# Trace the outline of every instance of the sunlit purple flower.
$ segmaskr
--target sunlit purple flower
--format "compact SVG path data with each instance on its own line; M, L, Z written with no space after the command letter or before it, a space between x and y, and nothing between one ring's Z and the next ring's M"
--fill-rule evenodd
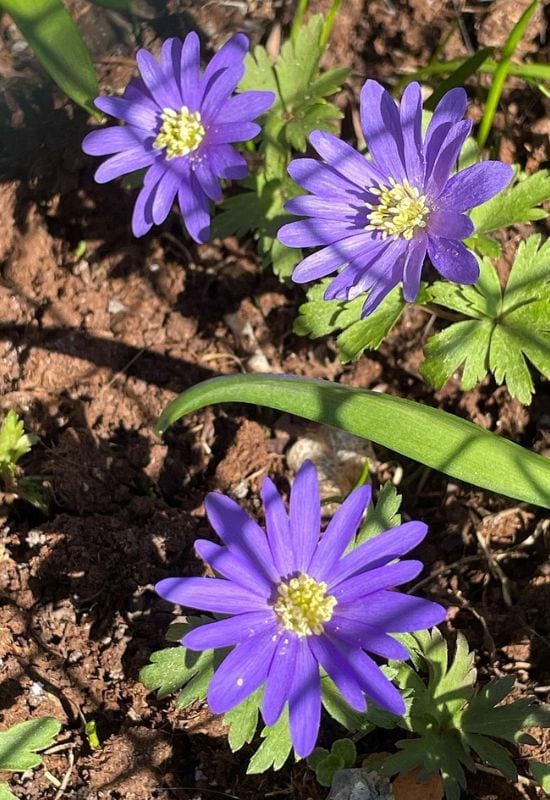
M349 145L329 133L314 130L309 141L324 161L304 158L291 162L289 171L294 180L312 194L291 199L286 205L287 211L310 218L286 224L279 232L280 241L291 247L323 247L298 263L293 275L294 282L304 283L324 277L342 268L326 290L325 299L352 299L364 293L369 293L363 308L363 317L372 312L389 292L402 281L405 301L414 302L419 289L425 254L443 277L462 284L474 284L480 275L476 257L461 241L474 233L474 225L465 212L486 201L503 189L513 176L512 167L497 161L483 161L451 176L472 123L463 119L467 103L465 89L455 88L444 95L435 110L424 137L422 133L422 99L419 83L410 83L404 91L399 109L386 90L376 81L368 80L361 91L361 123L372 161L366 158Z
M327 672L349 704L361 712L366 709L366 696L388 711L400 715L406 710L402 696L365 650L383 658L407 659L408 650L388 633L409 632L434 626L445 618L444 608L427 600L391 591L393 587L415 578L422 569L421 561L395 561L422 541L428 529L422 522L408 522L371 539L344 555L360 523L371 496L370 486L362 486L350 494L321 535L320 495L314 466L307 461L298 472L291 493L289 514L272 481L266 478L262 487L267 533L231 499L219 493L210 493L205 501L208 518L225 546L202 540L196 541L196 551L222 578L168 578L157 584L156 591L167 600L180 605L230 616L190 631L181 642L193 650L233 647L213 676L208 691L208 701L213 713L223 713L239 704L263 684L262 716L267 725L274 725L288 701L292 741L297 754L303 758L311 752L317 739L321 709L320 666Z
M274 100L273 92L253 91L232 95L244 74L244 58L249 46L248 38L242 34L234 35L211 60L201 76L199 39L196 33L190 32L183 41L172 37L163 43L160 65L147 50L139 50L136 57L141 78L131 81L122 97L98 97L94 103L100 110L124 121L125 125L92 131L83 141L83 150L90 155L112 155L96 170L95 179L102 183L143 168L147 169L133 212L132 225L134 235L141 236L166 219L176 196L189 234L197 242L206 242L210 234L210 217L209 200L218 201L223 199L219 179L242 179L248 175L247 161L230 144L253 139L261 130L253 120L269 108Z

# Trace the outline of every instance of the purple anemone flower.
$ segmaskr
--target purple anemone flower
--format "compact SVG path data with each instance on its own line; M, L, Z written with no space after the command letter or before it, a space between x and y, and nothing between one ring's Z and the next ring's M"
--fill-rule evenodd
M260 131L260 126L252 121L270 107L274 100L273 92L257 91L245 92L232 96L244 73L244 58L250 45L244 33L233 36L211 60L201 76L199 37L191 31L183 41L172 37L163 43L160 63L146 50L139 50L136 57L141 78L131 81L122 97L98 97L94 103L100 110L124 121L125 125L93 131L83 140L83 150L90 155L111 155L95 173L96 182L103 183L140 169L147 169L133 212L132 229L135 236L141 236L166 219L176 196L189 234L198 243L207 241L210 234L210 217L209 200L218 201L223 199L219 179L242 179L248 175L247 161L230 144L253 139Z
M474 255L461 241L474 233L474 225L465 212L486 201L503 189L512 178L512 167L497 161L484 161L451 175L472 123L463 119L467 103L466 91L459 87L443 95L422 138L422 99L419 83L410 83L404 91L399 109L387 90L375 81L368 79L361 92L361 124L372 160L366 158L349 145L329 133L315 130L308 139L324 162L305 157L291 162L289 171L294 180L312 194L291 199L286 205L287 211L310 218L286 224L279 231L280 242L291 247L323 247L299 262L293 274L293 281L303 283L324 277L342 268L326 290L325 299L352 299L369 291L362 313L364 317L374 310L388 293L402 281L405 301L413 302L418 294L425 254L443 277L462 284L474 284L479 276L479 265Z
M366 696L385 709L400 716L405 710L404 699L365 650L383 658L408 659L408 651L389 633L410 632L431 627L446 618L444 607L430 601L390 590L416 577L424 566L418 561L397 559L417 545L427 534L426 524L411 521L372 538L346 554L372 495L369 486L361 486L349 495L321 535L320 495L316 472L311 462L305 462L298 472L291 491L289 514L273 482L266 478L262 487L266 532L231 499L219 493L210 493L205 502L208 518L225 546L202 540L196 542L196 551L222 578L168 578L157 584L156 593L172 603L229 616L190 631L181 642L192 650L234 647L218 668L209 685L208 701L213 713L226 713L264 684L261 712L266 725L274 725L288 701L291 736L296 754L303 758L313 750L318 734L321 709L320 666L330 676L348 703L361 712L367 708Z

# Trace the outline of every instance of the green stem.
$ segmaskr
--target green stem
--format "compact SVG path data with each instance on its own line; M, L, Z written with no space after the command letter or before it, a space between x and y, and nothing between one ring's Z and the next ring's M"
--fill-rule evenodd
M342 0L333 0L333 1L326 18L321 35L320 42L323 48L327 45L335 22L337 14L341 5Z
M309 4L309 0L299 0L291 27L290 36L291 41L294 42L296 39L303 21L304 15L308 8Z

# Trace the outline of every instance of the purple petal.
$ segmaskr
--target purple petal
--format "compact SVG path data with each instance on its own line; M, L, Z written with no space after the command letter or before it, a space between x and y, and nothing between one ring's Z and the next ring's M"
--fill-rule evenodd
M179 102L179 95L174 97L174 92L170 92L170 87L167 83L162 68L150 52L144 49L139 49L136 55L136 60L140 74L146 86L154 100L159 106L161 110L168 108L177 109Z
M94 101L96 106L105 113L118 118L128 123L144 130L153 135L156 131L159 119L158 114L153 111L149 104L141 103L123 98L115 97L99 97Z
M176 74L179 74L180 91L183 103L193 113L199 110L200 102L200 43L198 35L194 32L190 32L186 37L183 43L181 54L180 68Z
M390 561L407 553L419 544L426 536L428 529L424 523L416 521L411 521L391 529L367 541L352 551L338 562L331 577L330 587L335 586L341 581L367 569L373 569L386 564Z
M163 176L166 169L164 162L160 161L153 164L146 173L144 177L143 186L139 193L134 207L132 219L132 230L135 236L139 237L146 234L151 228L153 224L153 204L157 187L159 182Z
M263 481L261 491L265 511L266 527L268 542L275 567L281 577L287 576L293 570L293 551L289 518L282 499L274 483L267 476Z
M372 489L371 485L366 484L352 491L333 516L317 547L309 567L309 574L318 580L322 581L327 579L333 569L335 562L339 560L358 529L367 507L371 499Z
M447 209L440 209L438 208L430 214L428 226L429 234L434 238L439 237L462 240L472 235L474 231L474 226L470 218L463 214Z
M358 681L340 650L335 647L327 636L316 636L310 638L310 646L314 656L333 681L347 702L355 709L361 712L365 711L367 706L365 698Z
M320 219L325 219L332 220L336 219L353 220L357 217L359 209L346 200L334 199L329 204L325 198L312 195L303 195L291 199L285 205L285 209L289 212L296 215L316 217Z
M192 162L192 169L204 193L213 201L220 201L223 197L223 193L216 177L213 173L207 160L203 158L199 158Z
M427 239L426 234L422 233L415 236L409 244L407 251L403 269L403 297L408 302L414 302L418 294L420 286L422 269L426 255L427 247Z
M426 193L431 197L437 197L441 192L451 172L455 166L462 147L471 130L472 124L470 121L463 121L452 127L447 134L435 159L431 170L427 169Z
M457 212L463 212L483 203L490 199L504 189L513 177L514 171L512 167L499 161L485 161L473 165L450 177L437 201L438 207L451 209Z
M376 663L361 650L340 642L334 643L342 652L365 694L383 709L397 715L404 715L406 708L405 703L400 693L382 672Z
M228 40L212 58L206 68L200 82L202 101L203 105L207 100L209 93L213 88L220 76L230 77L232 88L227 93L231 93L240 81L244 73L244 60L249 48L249 39L243 34L236 34Z
M229 123L253 120L265 113L273 105L275 98L274 93L269 91L247 91L230 98L225 104L223 108L223 121Z
M214 145L248 141L254 138L261 132L261 128L258 124L251 122L241 122L239 123L222 123L214 125L208 129L205 141L208 145Z
M375 594L370 595L367 602L363 599L353 604L338 606L338 614L350 619L356 619L364 623L373 625L380 629L390 633L410 632L427 629L442 622L447 616L446 610L439 604L417 597L392 591L381 591Z
M209 685L207 699L209 705L213 713L218 714L224 713L239 704L263 684L266 679L274 647L271 634L260 634L237 645L224 660L215 673Z
M303 259L296 267L292 276L292 280L297 283L305 283L326 276L347 262L360 255L365 248L370 248L373 238L370 232L362 232L328 246ZM284 233L285 226L279 230L278 238L285 244Z
M258 571L250 560L240 554L231 552L227 547L223 547L207 540L200 540L195 541L195 549L198 555L218 573L233 582L241 585L250 591L261 596L267 600L272 592L273 584L267 579L263 573Z
M403 93L400 106L400 119L403 133L404 153L404 158L407 176L412 185L421 187L423 183L425 165L423 153L421 124L422 120L422 98L420 86L417 82L410 82Z
M297 654L300 645L297 637L284 632L279 635L268 674L262 702L262 715L266 725L271 726L278 720L289 697L294 677Z
M246 159L229 144L224 144L206 150L206 155L211 169L214 174L221 178L234 180L238 180L246 178L248 174L248 165Z
M404 146L399 114L395 102L386 90L378 82L368 79L361 90L360 105L361 123L369 151L374 159L376 167L385 175L391 176L398 182L402 182L406 175L404 164Z
M297 473L291 489L290 500L290 526L293 555L293 566L295 570L307 572L315 549L319 540L321 519L319 486L316 469L311 461L304 461Z
M342 175L349 181L364 190L385 182L385 176L368 162L366 158L349 145L332 134L321 131L313 131L309 138L311 144L319 154L334 170Z
M333 220L310 218L286 224L279 231L279 240L289 247L312 247L331 244L350 237L358 230L353 221Z
M454 88L445 94L437 105L427 129L424 146L426 162L426 174L429 175L441 146L451 127L459 122L464 116L467 105L467 96L464 88Z
M388 247L372 260L360 280L348 291L348 298L353 299L368 290L369 295L362 309L362 317L366 316L376 309L385 297L402 279L405 254L407 250L407 241L402 239L390 240Z
M407 582L417 577L423 569L423 563L415 560L407 560L363 572L339 583L335 586L329 586L328 592L337 600L339 605L344 605L356 602L360 598Z
M161 67L163 75L164 85L164 91L172 100L175 105L170 106L178 111L184 103L181 93L180 86L178 79L180 71L182 49L183 43L179 38L172 37L164 40L161 51Z
M359 619L349 618L340 613L335 613L329 623L325 624L326 633L334 638L341 639L350 644L363 648L384 658L398 660L405 660L409 658L409 654L406 648L399 642L385 633L380 627L368 624Z
M232 646L267 632L272 634L276 633L276 623L274 613L270 610L266 612L249 612L198 627L189 632L182 640L182 645L192 650L203 650L221 648Z
M238 614L253 611L266 611L266 600L237 584L216 578L192 578L167 578L156 584L155 591L166 600L175 604L206 611L227 614Z
M298 643L292 688L289 697L289 709L291 737L296 754L301 758L307 757L314 748L318 736L321 708L321 696L319 670L318 664L309 647L308 637L304 637Z
M95 174L95 180L99 183L105 183L128 173L150 166L158 156L154 153L146 151L141 146L136 148L122 152L110 157L100 165Z
M182 180L178 194L178 200L186 228L189 234L193 240L199 243L205 243L210 238L210 211L208 198L193 174L182 172Z
M205 508L210 523L218 535L231 551L250 563L250 567L265 577L267 581L278 582L280 576L274 565L266 535L257 522L250 517L234 500L217 492L208 494L205 501Z
M143 146L143 132L131 126L118 126L102 129L94 130L85 137L82 143L82 150L89 155L99 156L121 152L125 150L133 149L137 146Z
M365 190L360 190L356 185L349 182L331 167L311 158L300 158L291 162L288 168L288 172L295 182L308 191L330 200L335 199L352 202L357 198L362 199L366 197Z
M459 241L428 236L428 255L433 265L443 277L455 282L463 284L476 284L480 273L478 262L474 254Z
M154 223L158 225L162 223L168 215L171 209L179 187L179 181L177 176L170 169L166 169L162 177L157 185L152 204L152 214Z
M368 270L371 265L380 255L384 253L391 244L391 241L378 238L372 238L369 243L364 246L359 256L349 262L329 285L324 294L324 300L338 299L343 300L348 299L349 294L362 278Z

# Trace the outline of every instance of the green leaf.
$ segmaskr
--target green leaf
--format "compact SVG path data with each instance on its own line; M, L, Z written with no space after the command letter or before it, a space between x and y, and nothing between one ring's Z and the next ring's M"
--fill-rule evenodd
M99 114L93 105L93 100L99 93L96 75L89 53L75 24L60 0L2 0L2 7L11 17L29 43L35 54L50 76L69 97L92 114Z
M14 410L9 410L0 428L0 472L7 471L13 473L16 465L20 458L31 450L32 445L38 440L36 436L25 433L23 420L22 422Z
M419 369L424 378L437 389L441 388L454 373L463 365L463 371L461 385L463 389L470 390L483 380L488 370L488 354L494 327L490 320L481 321L471 320L453 324L429 339L424 349L425 358Z
M537 82L550 82L550 64L534 62L526 63L515 63L513 62L509 65L508 74L522 78L523 80ZM467 60L462 58L446 61L436 61L425 66L405 76L405 83L415 80L437 75L448 74L458 69ZM494 74L500 65L493 60L487 59L479 68L480 73Z
M531 761L529 764L533 777L541 787L545 793L545 794L550 796L550 765L535 761Z
M503 739L514 744L523 740L523 729L531 727L550 728L550 705L536 704L533 698L522 698L512 703L495 706L495 695L491 692L496 682L498 690L499 680L481 690L470 703L462 715L461 728L467 734L473 733ZM500 692L496 696L500 701ZM509 683L504 685L509 688Z
M356 322L343 331L338 338L338 343L341 363L347 363L358 359L366 349L377 349L387 336L399 319L406 305L402 295L401 287L395 287L384 299L375 311L367 317ZM361 298L363 304L365 297Z
M88 0L95 5L109 9L130 13L132 10L134 0Z
M156 426L157 432L162 433L177 420L208 405L223 402L248 403L265 406L339 428L377 443L455 478L510 497L550 509L550 460L470 422L443 411L406 399L382 393L293 376L281 375L233 375L208 380L189 389L174 399L163 412Z
M487 737L476 734L467 734L467 740L468 744L477 754L482 762L498 769L511 783L515 783L518 778L517 770L507 750L501 745Z
M400 524L401 518L399 511L402 500L402 496L398 494L394 485L389 481L385 483L380 491L376 504L369 508L365 524L361 528L355 540L354 546L357 546L385 531Z
M525 176L518 169L514 180L510 186L487 202L473 209L470 213L471 218L475 226L476 235L482 234L513 225L544 219L547 215L541 205L550 199L550 171L541 169L529 176Z
M5 782L0 781L0 800L19 800L19 798L14 794L11 791L8 784Z
M352 768L356 762L357 756L357 751L354 742L348 738L334 740L330 751L341 759L344 768Z
M224 723L230 727L228 738L229 744L232 752L238 751L247 743L251 742L257 729L259 711L263 694L262 688L260 688L246 699L239 705L225 714L223 719Z
M321 678L322 702L323 706L330 715L334 719L350 732L359 731L368 731L374 729L366 714L354 709L347 703L334 683L326 674Z
M53 717L42 717L17 724L4 731L0 731L0 770L22 772L37 767L43 762L38 752L52 746L61 728L61 724Z
M276 770L280 769L284 764L289 756L292 748L289 727L288 707L286 705L284 710L276 724L270 727L265 727L260 735L264 740L256 752L251 759L247 769L247 774L255 774L264 772L268 769L272 768Z
M344 768L345 765L343 759L337 754L331 751L326 757L319 762L315 769L315 772L317 780L321 786L330 787L333 781L334 775L337 770Z
M437 87L424 104L424 108L433 112L437 104L444 94L453 88L463 86L469 77L479 71L481 66L494 51L494 47L487 47L479 50L459 65L455 70L451 72L450 76L439 83Z

